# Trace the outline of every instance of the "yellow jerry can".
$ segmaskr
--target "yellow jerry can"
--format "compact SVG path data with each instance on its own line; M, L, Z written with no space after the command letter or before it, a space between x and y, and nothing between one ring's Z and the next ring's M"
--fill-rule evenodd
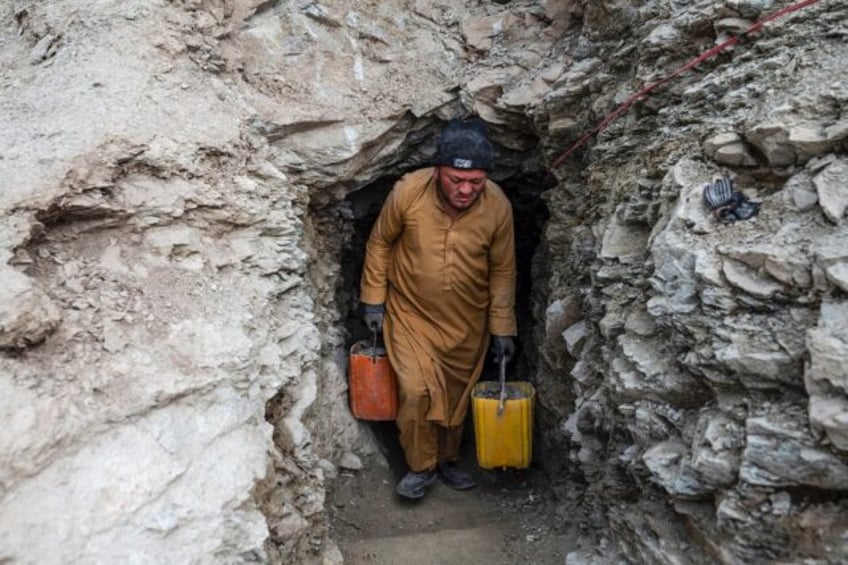
M511 468L527 468L530 464L532 453L533 417L535 396L534 386L526 382L505 382L505 364L501 363L501 382L480 382L472 388L472 407L478 465L484 469Z

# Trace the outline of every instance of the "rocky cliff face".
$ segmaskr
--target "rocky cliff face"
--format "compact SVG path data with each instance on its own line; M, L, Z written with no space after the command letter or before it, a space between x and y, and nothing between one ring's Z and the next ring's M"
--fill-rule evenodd
M425 162L439 122L470 111L488 119L501 156L497 179L533 174L644 84L659 79L704 50L786 4L768 1L628 2L514 1L457 6L433 0L346 3L207 0L88 3L11 1L0 7L0 179L0 413L0 558L14 562L201 561L338 562L323 516L324 480L376 449L369 435L347 415L342 318L353 304L341 285L344 247L361 212L344 200L352 191ZM632 561L844 560L848 480L848 360L846 221L846 7L836 0L823 0L768 25L761 34L703 63L645 98L555 171L556 185L542 195L549 215L534 261L533 328L522 338L540 396L541 460L553 479L584 480L588 513ZM722 175L762 207L756 217L723 224L702 203L703 186Z
M602 133L590 150L560 167L562 184L548 194L552 216L548 226L549 294L544 328L540 324L543 364L541 384L569 377L574 410L562 410L559 424L573 463L586 480L628 557L638 562L690 562L699 551L703 560L747 561L845 558L846 482L844 362L846 358L844 254L836 243L845 239L845 106L843 6L823 1L768 25L763 33L706 62L640 102ZM655 2L636 9L620 3L607 13L586 7L584 36L565 51L584 50L584 71L550 93L533 115L541 131L577 121L609 112L641 83L657 80L707 47L783 6L772 2L696 3L666 12ZM704 187L718 177L732 177L737 189L762 205L756 217L727 223L712 215L702 199ZM668 524L684 524L687 533L676 540ZM626 40L608 38L616 20ZM653 506L659 519L645 514Z

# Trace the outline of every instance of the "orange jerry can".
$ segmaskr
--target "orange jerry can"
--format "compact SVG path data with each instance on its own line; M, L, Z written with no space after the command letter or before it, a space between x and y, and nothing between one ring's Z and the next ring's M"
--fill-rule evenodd
M351 411L355 418L364 420L383 421L396 419L398 406L397 380L389 361L385 347L366 341L360 341L351 346L349 360L349 397Z

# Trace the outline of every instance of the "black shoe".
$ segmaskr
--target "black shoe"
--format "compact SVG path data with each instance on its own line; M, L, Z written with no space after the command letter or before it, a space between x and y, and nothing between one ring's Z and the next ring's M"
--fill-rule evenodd
M422 497L426 494L427 487L431 485L437 478L437 474L435 470L419 472L410 471L397 483L396 491L399 495L405 498L418 499Z
M473 488L477 485L476 481L466 472L461 469L453 462L447 462L439 465L438 469L439 475L444 483L451 488L458 490L465 490Z

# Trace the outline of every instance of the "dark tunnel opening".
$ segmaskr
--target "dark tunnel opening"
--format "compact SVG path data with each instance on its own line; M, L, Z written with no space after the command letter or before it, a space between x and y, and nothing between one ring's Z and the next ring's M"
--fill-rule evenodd
M517 351L507 370L507 380L534 381L536 356L533 340L534 304L544 300L534 282L538 268L534 261L549 215L542 193L552 185L553 181L542 167L531 165L536 162L532 158L524 161L525 165L506 178L492 177L503 189L512 204L515 228L517 280L516 291L516 315L518 327ZM373 337L362 321L358 295L367 239L385 199L404 171L398 175L382 177L347 196L347 204L352 213L353 234L340 255L343 293L348 302L343 310L349 313L344 321L347 337L346 348L360 341L371 342ZM406 469L394 422L367 421L396 477L400 478ZM463 451L463 460L470 469L476 463L473 439L473 428L470 409L465 425ZM498 368L488 354L481 380L497 380L499 376ZM539 458L539 441L534 441L533 469Z

